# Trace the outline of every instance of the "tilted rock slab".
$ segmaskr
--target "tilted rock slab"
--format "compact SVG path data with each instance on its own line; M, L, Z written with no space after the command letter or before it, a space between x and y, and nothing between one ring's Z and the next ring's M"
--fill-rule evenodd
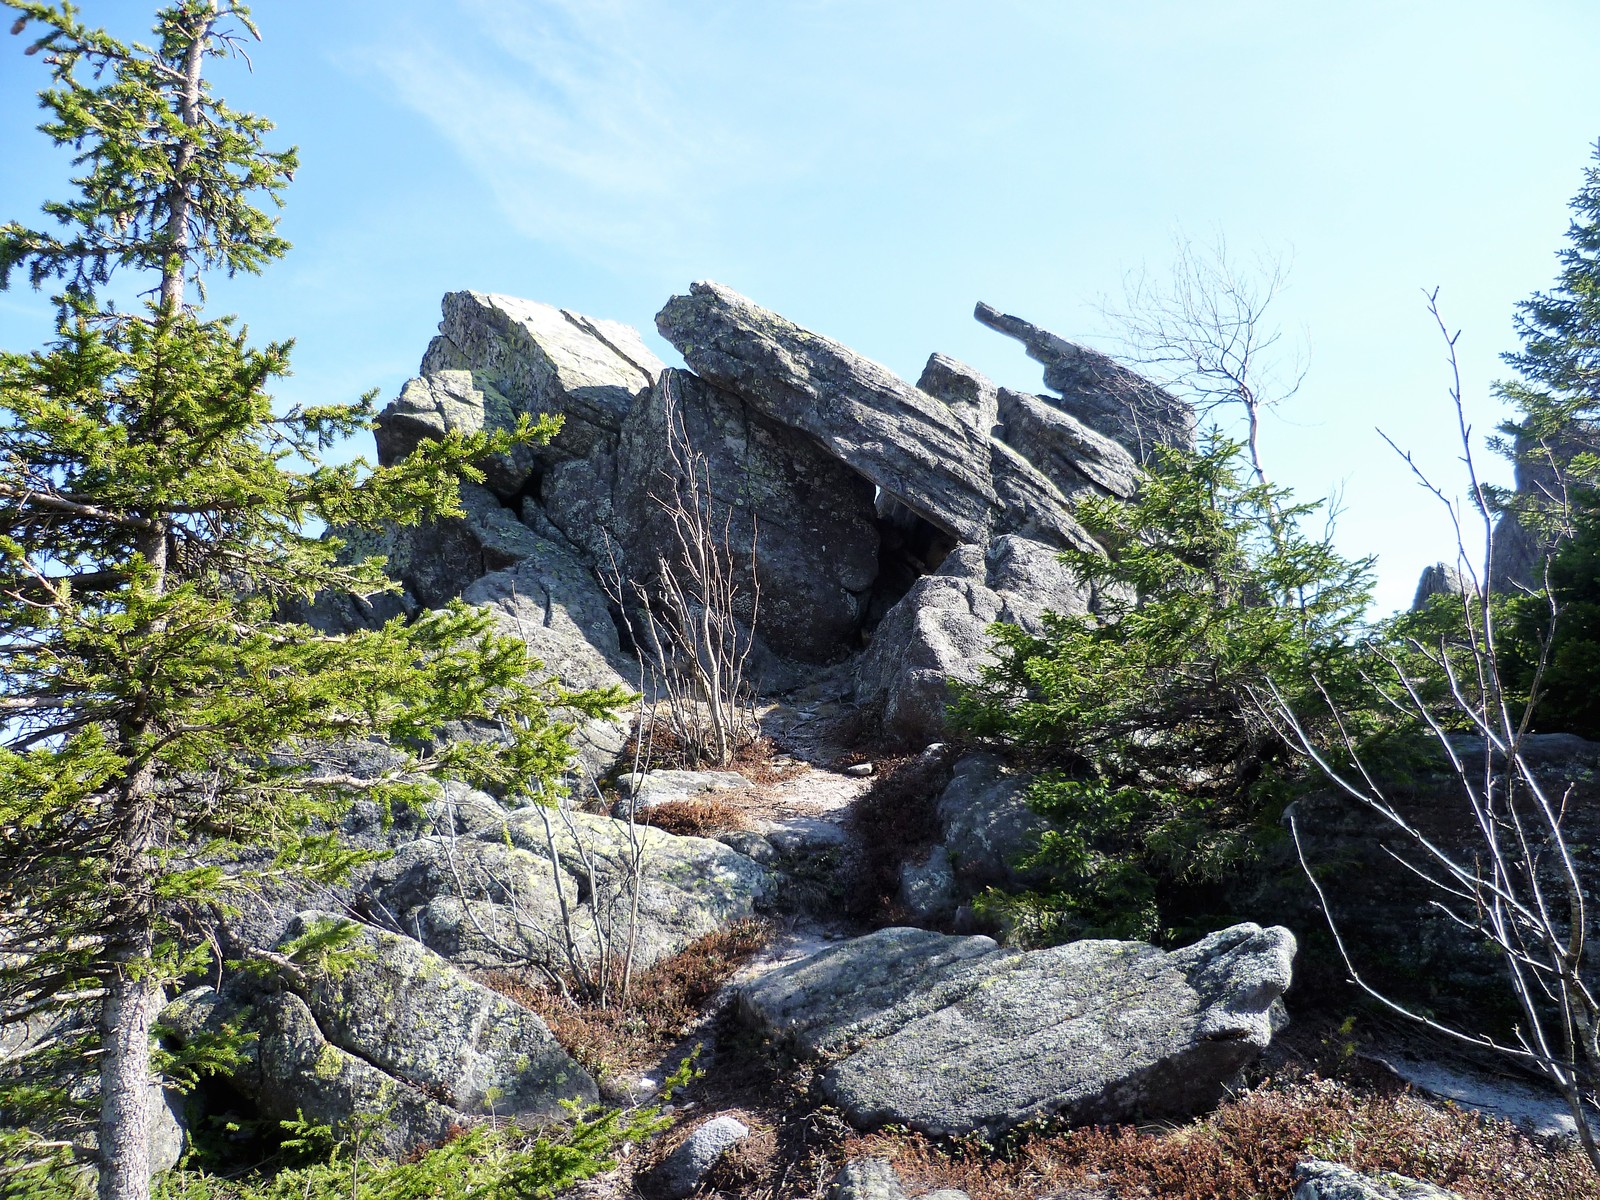
M998 444L941 401L839 343L805 329L719 284L697 281L687 296L673 296L656 317L657 328L682 354L692 371L715 386L734 392L774 420L809 434L835 456L932 524L963 542L986 542L1008 506L1031 522L1030 534L1058 544L1092 545L1052 484L1018 456L991 449Z
M1224 1084L1260 1053L1285 1021L1280 999L1291 980L1295 938L1284 928L1240 924L1170 954L1143 943L1093 940L1030 952L1000 949L992 940L893 927L830 948L743 987L740 1009L753 1026L790 1041L803 1056L835 1059L822 1076L823 1091L860 1128L900 1122L929 1135L996 1134L1037 1117L1058 1116L1074 1123L1111 1122L1147 1115L1182 1115L1207 1107L1219 1098Z
M519 298L461 290L444 296L441 328L423 356L420 379L412 381L379 418L377 437L380 463L396 462L423 440L454 430L466 432L511 427L521 415L560 414L566 418L562 431L547 447L522 447L488 465L488 485L501 496L513 497L542 465L587 454L600 440L614 436L636 400L649 390L663 365L630 327Z
M1123 445L1060 409L1058 401L1001 388L973 368L948 356L936 353L930 356L916 387L944 401L958 418L984 437L995 437L1025 460L1069 499L1087 490L1097 490L1126 499L1137 487L1139 464Z
M1080 421L1131 450L1142 464L1149 462L1158 444L1186 450L1194 447L1195 416L1192 408L1154 383L1103 354L1070 342L1017 316L1006 314L980 301L973 314L980 323L1022 343L1029 357L1044 365L1044 385L1061 396L1059 406Z

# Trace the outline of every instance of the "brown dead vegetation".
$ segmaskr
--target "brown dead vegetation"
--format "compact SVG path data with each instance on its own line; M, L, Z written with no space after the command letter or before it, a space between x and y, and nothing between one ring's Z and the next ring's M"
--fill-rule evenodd
M666 801L637 811L635 819L638 824L651 826L678 836L710 837L752 828L753 814L749 796L743 791L705 793L677 800Z
M747 918L694 942L680 952L636 974L627 1002L602 1006L577 1004L541 984L506 972L488 972L482 977L485 984L540 1014L558 1040L583 1066L600 1076L654 1069L701 1015L706 1006L739 967L766 944L770 933L765 921Z

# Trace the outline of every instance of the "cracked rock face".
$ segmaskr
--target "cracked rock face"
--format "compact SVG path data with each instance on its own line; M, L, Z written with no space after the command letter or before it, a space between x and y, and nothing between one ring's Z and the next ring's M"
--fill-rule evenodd
M748 625L752 615L766 642L782 656L815 663L835 661L854 648L878 571L879 540L872 483L799 432L775 422L745 400L682 371L668 370L624 423L616 455L613 531L636 582L656 577L661 560L675 566L679 557L671 519L662 504L678 495L691 452L700 476L710 484L709 525L726 544L735 580L749 581L753 565L758 594L746 583L736 590L735 614ZM686 448L675 456L668 447L673 441Z
M805 1057L837 1056L822 1078L823 1091L860 1127L902 1123L929 1135L997 1134L1031 1119L1056 1115L1075 1123L1122 1121L1137 1116L1186 1115L1216 1102L1225 1083L1260 1053L1284 1020L1280 997L1290 982L1296 942L1287 930L1242 923L1170 954L1143 943L1093 940L1030 952L999 949L986 937L955 937L911 929L887 929L822 951L743 988L740 1011L756 1027L789 1041Z

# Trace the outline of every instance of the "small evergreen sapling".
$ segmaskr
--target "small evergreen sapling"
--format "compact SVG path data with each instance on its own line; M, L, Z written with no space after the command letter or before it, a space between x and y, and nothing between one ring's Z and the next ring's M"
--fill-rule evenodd
M1054 823L1026 864L1041 881L1033 893L989 901L1024 932L1049 941L1076 936L1164 937L1204 916L1216 884L1249 861L1274 824L1302 767L1259 700L1270 677L1306 716L1323 710L1319 688L1355 695L1361 622L1370 587L1370 561L1340 557L1328 536L1305 531L1318 506L1290 504L1283 491L1249 480L1254 471L1238 444L1213 435L1195 455L1164 449L1134 500L1093 499L1078 506L1077 515L1108 553L1069 549L1061 557L1095 592L1098 612L1087 616L1047 614L1042 636L1005 623L991 627L999 662L958 697L954 715L969 735L998 742L1038 773L1028 801ZM1358 721L1378 718L1351 705Z
M457 513L456 475L478 478L474 461L553 433L554 421L524 422L512 433L445 437L386 469L321 461L331 444L371 427L374 399L275 413L268 388L288 371L288 343L254 347L231 318L205 318L189 298L208 271L255 272L288 250L259 199L276 202L296 167L295 152L266 149L269 121L231 109L210 91L203 69L256 33L245 8L222 0L179 0L158 12L151 45L122 42L81 22L73 4L10 3L50 73L42 132L74 153L76 198L45 206L57 230L0 225L0 287L21 271L35 287L58 281L55 337L40 351L0 353L0 967L0 1025L77 1009L95 1016L22 1062L33 1101L69 1098L68 1073L91 1053L98 1072L100 1195L107 1200L148 1197L148 1132L152 1113L151 1028L165 985L194 961L175 918L286 872L334 878L357 858L329 831L357 793L389 808L424 796L423 774L447 774L488 786L551 784L569 757L562 711L597 715L616 706L618 693L570 693L537 679L523 644L493 635L486 614L460 606L338 637L276 619L285 602L324 591L370 593L392 587L377 561L341 562L339 541L314 537L310 529L416 523ZM371 779L350 774L321 749L361 737L385 739L405 761ZM150 279L147 304L123 312L100 296L117 270ZM433 737L447 721L498 722L509 736L495 747Z

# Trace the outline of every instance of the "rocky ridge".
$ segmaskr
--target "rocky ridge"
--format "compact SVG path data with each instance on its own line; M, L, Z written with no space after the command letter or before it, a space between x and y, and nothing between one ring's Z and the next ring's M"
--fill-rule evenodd
M161 1020L175 1046L231 1023L257 1034L253 1050L226 1083L264 1116L344 1122L361 1113L387 1113L377 1144L399 1155L491 1113L539 1125L630 1081L598 1081L527 1007L482 982L508 972L553 979L607 960L623 929L641 970L760 913L784 924L772 947L746 969L730 999L743 1027L806 1063L824 1097L860 1130L896 1123L932 1135L999 1135L1041 1117L1086 1124L1189 1114L1212 1104L1283 1026L1296 939L1282 926L1235 925L1170 953L1141 943L1091 941L1021 952L975 932L969 901L986 887L1026 885L1015 863L1042 826L1024 802L1028 777L988 754L956 759L935 804L936 842L900 873L898 903L909 922L860 935L838 917L832 865L856 851L849 815L873 768L838 771L837 748L808 741L804 726L827 715L862 713L887 741L940 760L949 680L973 680L988 658L987 625L1001 619L1040 633L1046 612L1093 613L1101 600L1059 563L1061 548L1098 549L1071 513L1080 496L1130 497L1159 446L1192 446L1194 417L1180 401L1105 357L982 304L975 315L1044 366L1045 395L1004 389L955 359L934 353L916 384L718 284L699 283L664 306L656 322L688 368L667 367L630 328L524 299L453 292L421 368L377 422L379 460L395 462L427 438L560 414L560 436L487 464L484 484L462 488L463 516L350 542L352 553L384 553L403 594L376 602L326 595L294 614L326 629L346 629L462 599L485 607L567 688L638 687L643 679L627 608L675 568L668 503L691 474L704 473L714 525L728 530L740 587L734 600L768 706L767 732L796 757L789 777L758 788L736 772L629 771L627 720L583 721L576 732L575 791L604 813L446 787L419 820L357 813L345 833L390 855L336 890L274 894L258 913L225 921L229 953L268 965L175 996ZM750 1129L726 1113L709 1121L659 1168L656 1194L687 1197ZM710 839L634 824L633 813L710 796L749 807L747 826ZM291 958L298 937L329 926L343 929L360 953L343 973ZM904 1196L892 1169L865 1159L840 1173L836 1196ZM1299 1195L1363 1195L1345 1175L1308 1169Z

